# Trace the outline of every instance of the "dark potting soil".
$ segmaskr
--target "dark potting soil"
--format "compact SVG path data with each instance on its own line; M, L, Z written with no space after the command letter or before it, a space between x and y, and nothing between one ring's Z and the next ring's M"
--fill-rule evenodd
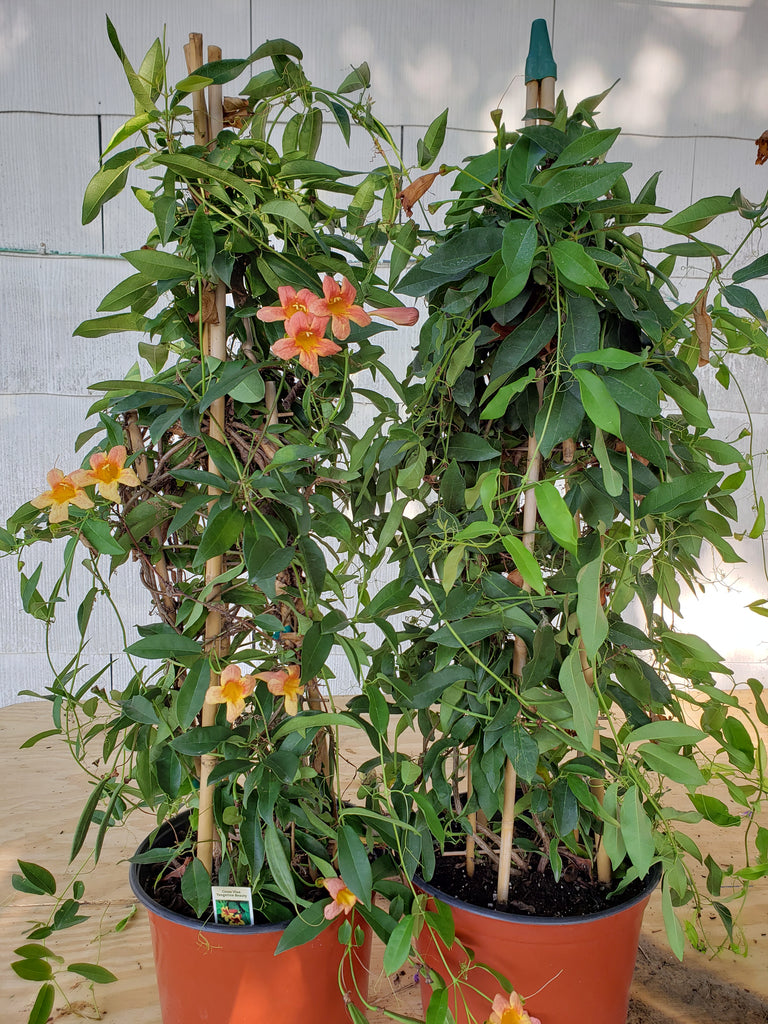
M631 900L642 891L645 883L641 880L632 883L617 896L609 898L611 887L591 878L587 869L575 864L566 864L560 879L556 880L549 864L542 873L535 866L531 870L513 874L510 881L509 902L505 907L496 903L496 869L488 860L477 859L474 874L471 878L466 874L465 862L462 857L438 857L435 870L430 884L455 898L480 908L519 915L558 918L585 916L609 910Z

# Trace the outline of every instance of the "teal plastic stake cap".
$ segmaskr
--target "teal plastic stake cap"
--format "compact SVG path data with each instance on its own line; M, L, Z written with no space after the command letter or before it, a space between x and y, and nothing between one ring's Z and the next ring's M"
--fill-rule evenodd
M525 67L525 82L538 81L547 77L557 78L557 66L553 58L547 25L545 19L537 19L532 22L529 51Z

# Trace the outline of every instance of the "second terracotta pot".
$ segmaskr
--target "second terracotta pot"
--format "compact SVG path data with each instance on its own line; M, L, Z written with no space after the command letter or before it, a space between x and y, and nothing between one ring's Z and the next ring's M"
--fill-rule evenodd
M163 1024L273 1024L277 1020L292 1024L334 1024L348 1019L344 997L354 998L357 991L367 998L371 944L370 930L366 927L364 945L353 950L351 962L341 958L346 949L336 938L340 921L329 926L311 942L274 955L286 923L237 928L224 925L204 924L167 910L150 897L141 884L139 867L131 864L130 881L135 896L148 912ZM154 842L160 846L167 844L161 830ZM145 840L138 852L150 847Z
M574 1024L577 1020L597 1024L626 1024L629 995L644 911L661 875L658 867L651 872L642 891L631 900L597 915L564 919L518 916L475 907L456 899L417 879L417 887L452 907L457 942L448 950L424 928L417 944L425 963L447 979L446 965L452 976L466 979L460 987L450 987L449 1006L458 1024L487 1021L493 996L503 991L497 979L479 965L486 964L501 973L526 1000L525 1009L544 1024ZM422 978L422 999L425 1010L432 990ZM471 964L466 949L472 950Z

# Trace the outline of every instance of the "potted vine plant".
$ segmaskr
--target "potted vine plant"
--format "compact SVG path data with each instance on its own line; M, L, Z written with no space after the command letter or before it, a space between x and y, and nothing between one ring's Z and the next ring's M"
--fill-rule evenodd
M138 347L153 372L94 384L96 421L76 441L86 454L76 468L50 470L47 488L11 516L2 544L18 558L24 607L50 628L59 604L68 599L72 567L83 558L89 584L76 612L81 648L47 688L54 727L90 778L91 790L72 839L72 855L99 859L107 831L136 810L149 810L158 824L131 862L131 885L150 916L164 1023L224 1018L233 1023L272 1019L275 1001L289 999L295 1020L339 1020L347 1003L364 996L371 927L388 938L395 920L372 903L375 891L392 892L387 857L372 862L375 815L342 802L336 727L371 728L359 716L339 714L324 686L329 652L341 649L356 672L366 648L347 618L343 596L359 531L340 498L355 490L350 464L353 373L380 367L375 334L393 324L413 323L417 312L390 295L377 270L380 254L401 230L395 219L400 159L386 130L370 113L367 65L355 68L335 92L316 87L303 74L300 49L286 40L269 40L245 60L224 59L214 47L203 65L201 36L190 36L187 78L171 88L163 45L157 39L135 71L108 20L109 37L127 75L137 111L114 135L84 196L84 223L124 188L134 165L148 173L146 184L133 192L155 221L145 245L123 255L135 272L103 298L99 316L77 327L79 337L138 330L151 336ZM110 574L129 560L135 562L157 616L125 650L131 672L127 687L112 691L84 655L94 605L110 598ZM29 1022L47 1021L64 966L49 943L55 932L81 920L82 881L75 875L49 920L36 924L13 967L20 976L41 982ZM352 131L365 131L381 157L381 165L356 178L316 157L327 118L349 143ZM45 867L23 860L13 884L26 891L54 894L57 880ZM41 564L28 568L38 552L44 561L64 559L51 593L41 593ZM262 69L246 82L238 99L222 101L221 88L257 62ZM75 963L66 968L99 983L114 977L99 964Z
M402 413L387 437L382 429L353 467L368 476L376 546L369 568L389 559L399 574L376 595L363 589L364 618L384 631L364 692L353 705L381 724L396 716L423 738L421 756L410 757L395 743L380 743L381 787L370 786L370 805L390 815L390 844L419 890L388 945L390 967L399 963L414 936L423 961L425 1003L436 1021L447 1007L458 1021L534 1021L562 1024L578 1019L624 1024L643 909L658 882L671 949L712 944L701 908L710 902L731 944L738 944L734 909L752 879L768 874L768 831L757 819L766 794L765 750L752 716L768 724L761 683L750 678L751 706L717 683L733 675L713 646L680 624L680 581L703 590L702 547L710 543L728 564L741 560L731 543L737 511L733 495L752 468L746 456L715 433L695 370L708 362L725 388L730 383L729 355L768 353L765 313L747 283L768 270L765 255L732 273L734 255L696 236L716 216L744 217L746 239L762 228L767 207L735 195L704 198L672 216L656 205L656 173L632 199L624 176L630 166L609 156L620 129L598 129L593 116L605 93L568 109L562 96L550 106L534 88L524 129L508 132L495 110L495 146L457 171L441 230L421 230L426 252L398 283L399 294L429 301L415 356L398 396ZM744 864L720 864L716 850L700 850L689 828L700 820L744 831ZM693 301L680 299L671 276L679 257L707 261L710 273ZM641 227L657 214L669 240L653 250L643 244ZM555 85L550 53L544 72L526 76L534 86ZM431 174L403 194L408 208L435 179ZM499 971L528 1002L500 993ZM681 925L675 910L690 903L695 917ZM765 519L761 498L751 536L759 536ZM705 892L695 882L702 864L708 872Z

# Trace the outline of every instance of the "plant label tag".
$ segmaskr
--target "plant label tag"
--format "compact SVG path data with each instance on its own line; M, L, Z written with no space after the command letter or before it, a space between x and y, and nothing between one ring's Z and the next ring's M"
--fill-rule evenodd
M245 887L223 886L212 886L212 898L214 910L215 923L236 927L253 926L254 918L251 889Z

